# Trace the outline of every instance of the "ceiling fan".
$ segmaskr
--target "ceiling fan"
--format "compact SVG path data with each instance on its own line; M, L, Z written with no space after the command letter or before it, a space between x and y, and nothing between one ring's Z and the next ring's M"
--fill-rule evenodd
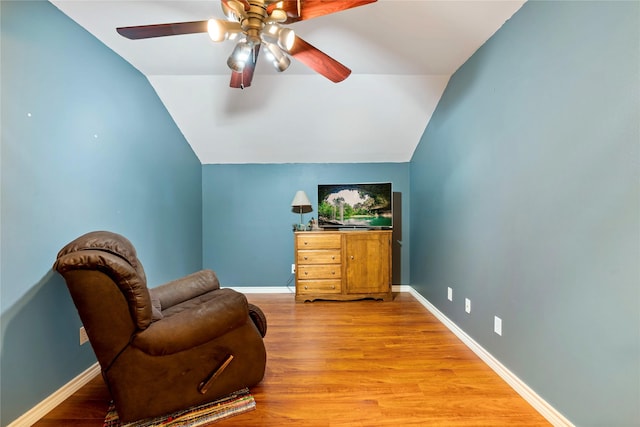
M250 86L258 57L261 48L277 70L281 72L287 69L290 63L290 55L323 76L336 83L345 80L351 73L350 69L297 36L291 29L283 25L309 19L376 2L378 0L221 0L221 4L226 20L213 19L197 21L122 27L116 28L119 34L132 40L196 33L208 33L213 42L221 42L225 40L237 40L235 47L228 59L227 63L232 72L230 84L232 88L244 88Z

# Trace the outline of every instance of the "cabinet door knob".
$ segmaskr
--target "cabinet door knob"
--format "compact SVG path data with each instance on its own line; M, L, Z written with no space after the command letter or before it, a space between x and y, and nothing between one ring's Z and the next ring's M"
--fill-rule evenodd
M353 260L354 258L353 254L350 258Z

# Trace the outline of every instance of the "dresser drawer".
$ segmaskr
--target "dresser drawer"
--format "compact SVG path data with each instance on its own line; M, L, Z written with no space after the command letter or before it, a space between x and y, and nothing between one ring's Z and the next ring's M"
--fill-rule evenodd
M299 250L297 256L297 262L299 265L304 264L332 264L341 262L341 251L338 249L327 249L323 250Z
M341 235L337 234L326 234L322 232L314 232L296 235L297 243L297 250L316 249L339 249L341 246Z
M341 280L299 280L297 287L297 292L301 294L324 293L341 293Z
M334 264L332 265L297 265L297 275L298 280L313 279L341 279L341 264Z

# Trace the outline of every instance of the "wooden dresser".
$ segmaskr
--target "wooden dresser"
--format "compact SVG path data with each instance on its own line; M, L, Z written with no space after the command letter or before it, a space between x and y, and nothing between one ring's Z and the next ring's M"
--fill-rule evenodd
M359 230L357 231L311 231L294 233L294 244L296 268L296 301L301 302L319 299L332 300L351 300L367 298L381 299L388 301L392 299L391 286L392 286L391 253L392 232L388 230Z

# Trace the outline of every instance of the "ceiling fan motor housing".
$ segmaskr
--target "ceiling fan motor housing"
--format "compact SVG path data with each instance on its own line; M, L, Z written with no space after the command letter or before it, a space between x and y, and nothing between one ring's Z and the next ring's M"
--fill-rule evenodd
M263 0L249 0L249 9L241 19L241 26L247 37L247 41L254 45L260 44L261 40L260 35L264 26L264 23L267 17L266 7Z

